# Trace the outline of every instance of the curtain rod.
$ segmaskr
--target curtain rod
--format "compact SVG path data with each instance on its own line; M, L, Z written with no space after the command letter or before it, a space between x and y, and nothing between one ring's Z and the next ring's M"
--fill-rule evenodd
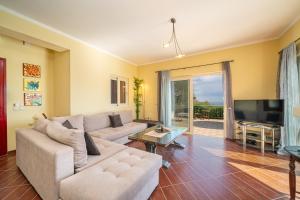
M205 64L192 66L179 68L175 68L171 69L163 70L162 71L171 71L180 70L193 68L198 67L207 66L211 65L220 64L224 62L234 62L234 60L228 60L230 61L226 61L211 63ZM157 73L161 71L159 71L155 71Z
M297 38L297 39L293 41L293 42L297 43L300 39L300 37ZM282 48L278 53L280 54L283 50Z

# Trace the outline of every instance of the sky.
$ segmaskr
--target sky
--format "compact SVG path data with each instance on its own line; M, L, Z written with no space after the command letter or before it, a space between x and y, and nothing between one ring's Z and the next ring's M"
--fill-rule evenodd
M222 105L223 103L223 90L222 75L206 75L204 76L200 76L196 78L193 79L193 85L194 95L199 102L207 101L213 104Z

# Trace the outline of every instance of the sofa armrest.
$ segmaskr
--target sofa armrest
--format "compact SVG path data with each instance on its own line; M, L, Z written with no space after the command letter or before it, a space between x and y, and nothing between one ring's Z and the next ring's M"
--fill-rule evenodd
M32 129L26 128L28 129L20 129L16 130L16 161L17 165L21 170L32 185L43 199L59 199L59 185L61 180L74 174L74 166L73 149L70 147L63 144L57 142L51 139L46 135Z

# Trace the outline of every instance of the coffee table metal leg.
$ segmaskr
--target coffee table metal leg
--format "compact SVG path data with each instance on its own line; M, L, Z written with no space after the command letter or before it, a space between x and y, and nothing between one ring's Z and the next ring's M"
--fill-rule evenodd
M155 143L149 142L144 142L146 149L147 152L155 153L156 155L156 147L157 147ZM162 161L162 166L165 168L169 168L171 165L171 163L165 160Z
M175 141L174 140L172 144L177 147L184 149L186 146L186 145L179 143Z
M156 153L156 144L151 142L146 142L144 143L146 147L146 151L149 152L157 154Z
M168 169L171 165L171 163L165 160L162 160L162 165L163 167Z

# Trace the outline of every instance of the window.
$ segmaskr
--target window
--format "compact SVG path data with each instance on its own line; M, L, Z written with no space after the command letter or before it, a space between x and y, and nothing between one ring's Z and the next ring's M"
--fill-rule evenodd
M116 76L112 77L110 81L111 83L111 104L117 105L121 105L128 104L128 79L121 77Z
M117 80L111 79L111 104L115 104L119 103L117 101Z

